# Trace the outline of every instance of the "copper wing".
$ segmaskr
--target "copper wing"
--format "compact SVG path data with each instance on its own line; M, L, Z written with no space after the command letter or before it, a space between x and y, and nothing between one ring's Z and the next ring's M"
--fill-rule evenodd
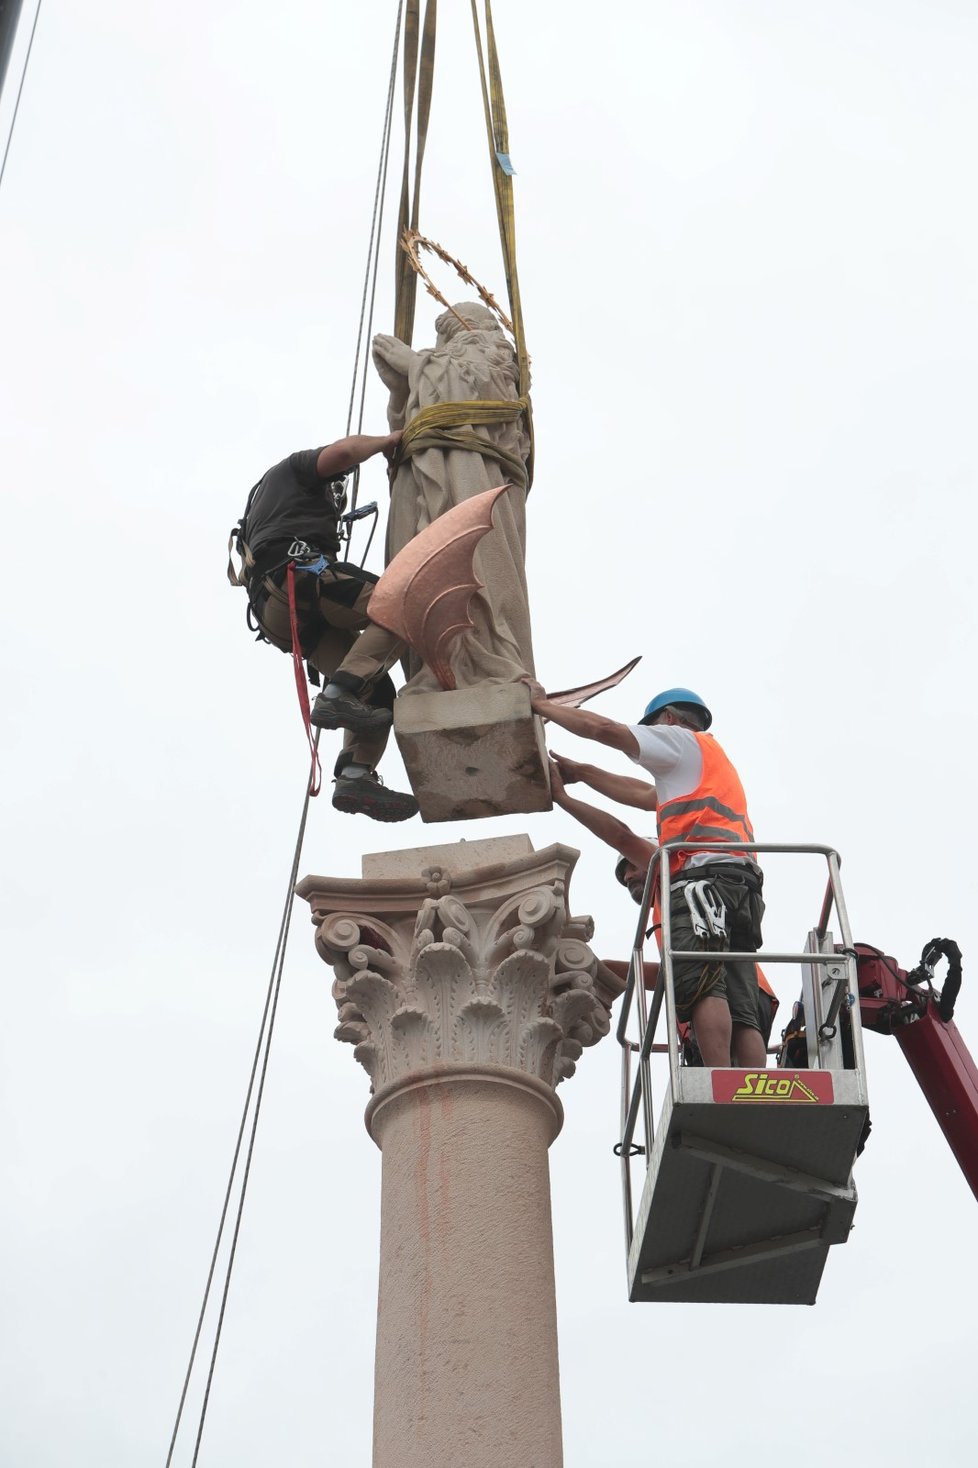
M444 689L454 689L457 682L448 661L451 645L459 635L474 625L468 613L472 598L483 586L474 572L474 554L480 539L492 529L492 510L497 498L512 486L507 483L481 493L453 507L418 534L394 557L374 588L367 610L371 620L403 639L432 671Z

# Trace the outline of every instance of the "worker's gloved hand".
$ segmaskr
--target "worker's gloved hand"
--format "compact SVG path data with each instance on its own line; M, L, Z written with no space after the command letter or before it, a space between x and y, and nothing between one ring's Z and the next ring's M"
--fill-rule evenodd
M557 768L563 785L574 783L582 779L581 766L578 762L548 750L551 759Z

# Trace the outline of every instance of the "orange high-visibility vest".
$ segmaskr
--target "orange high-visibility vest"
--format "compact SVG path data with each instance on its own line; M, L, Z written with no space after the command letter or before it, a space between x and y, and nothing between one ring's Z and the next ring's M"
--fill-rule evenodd
M768 994L773 1001L772 1014L776 1014L779 1004L779 1000L765 974L759 965L755 965L758 983L759 988Z
M673 840L720 842L754 840L754 834L748 817L745 794L736 770L716 740L709 734L694 732L702 757L702 770L699 783L693 790L660 806L656 812L659 844ZM670 854L670 876L674 875L695 853L691 851ZM722 858L722 851L713 854ZM739 855L754 855L745 851Z

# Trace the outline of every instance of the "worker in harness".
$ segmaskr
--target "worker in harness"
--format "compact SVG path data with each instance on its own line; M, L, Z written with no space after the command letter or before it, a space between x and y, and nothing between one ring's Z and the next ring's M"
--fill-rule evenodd
M631 727L581 708L572 708L549 701L540 685L530 682L533 711L570 732L620 750L655 778L655 785L601 771L584 777L597 791L639 808L656 810L658 841L702 841L712 846L754 839L741 782L732 763L708 731L713 717L701 697L687 688L670 688L651 699L639 723ZM763 873L749 853L712 850L677 852L671 859L672 899L670 913L673 948L707 953L711 950L757 951L761 942ZM679 1020L690 1020L706 1066L764 1066L766 1045L762 1037L755 964L749 962L706 960L674 962L674 986Z
M573 797L566 791L566 784L578 782L600 784L606 779L613 783L620 778L600 769L551 753L550 777L552 800L618 853L614 876L638 905L642 902L650 863L657 847L655 842L634 832L623 822L612 814ZM779 1002L760 967L755 965L760 1031L766 1050ZM684 1039L684 1055L688 1063L701 1064L700 1053L691 1036ZM658 972L658 963L645 963L645 986L652 989ZM622 980L627 977L628 964L614 960L603 960ZM633 781L646 789L654 800L654 787L643 781ZM660 925L656 921L653 930L658 941ZM635 791L637 796L649 797L643 792Z
M244 515L231 535L244 564L237 574L229 561L229 580L247 588L251 615L262 638L283 651L292 651L291 611L287 583L288 567L294 565L295 607L301 652L327 681L310 710L311 721L321 728L347 731L334 771L333 808L387 822L404 821L418 812L415 796L386 788L375 771L389 738L395 689L387 671L406 649L394 635L370 622L365 609L377 577L350 562L340 560L340 516L345 506L344 476L379 452L389 461L402 434L395 432L383 435L352 435L320 448L296 452L268 470L250 492Z

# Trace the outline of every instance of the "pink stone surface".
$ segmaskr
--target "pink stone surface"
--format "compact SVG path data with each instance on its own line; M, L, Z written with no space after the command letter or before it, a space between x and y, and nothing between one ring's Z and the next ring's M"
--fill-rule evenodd
M368 1126L383 1152L381 1252L373 1468L561 1468L562 1452L552 1233L547 1149L562 1124L560 1102L546 1084L508 1068L447 1066L409 1077L378 1094L368 1109Z

